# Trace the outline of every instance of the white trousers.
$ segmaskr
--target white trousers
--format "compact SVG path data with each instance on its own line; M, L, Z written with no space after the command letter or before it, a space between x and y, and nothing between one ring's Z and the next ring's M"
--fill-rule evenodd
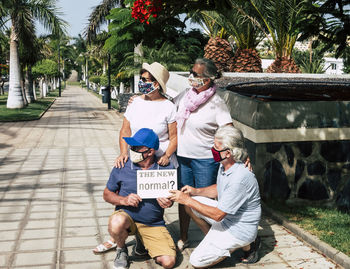
M208 233L197 247L192 253L190 257L190 263L195 267L199 268L203 267L207 267L215 264L225 258L230 256L233 251L239 248L249 245L252 242L245 242L236 238L218 222L205 216L194 210L192 210L194 214L198 217L203 219L207 222L212 225ZM192 197L201 203L212 206L217 207L217 201L206 197L194 196L196 197Z

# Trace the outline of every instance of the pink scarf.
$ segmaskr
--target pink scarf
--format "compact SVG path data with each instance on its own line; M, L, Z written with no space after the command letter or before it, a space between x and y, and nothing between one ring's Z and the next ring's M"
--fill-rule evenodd
M193 88L188 91L183 98L184 98L184 105L182 109L178 111L176 118L177 122L177 127L181 129L183 125L186 120L190 116L191 112L195 111L199 106L207 101L216 91L216 86L214 85L215 86L209 88L206 90L199 93L198 94L194 88Z

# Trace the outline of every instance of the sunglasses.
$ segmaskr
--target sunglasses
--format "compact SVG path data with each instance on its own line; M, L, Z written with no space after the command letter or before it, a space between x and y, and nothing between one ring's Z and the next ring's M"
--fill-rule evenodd
M153 81L149 78L143 77L141 75L140 80L142 80L144 83L148 81Z
M189 72L192 76L193 74L193 77L200 77L200 75L191 69L190 68Z
M189 72L190 74L191 75L195 78L199 77L200 78L208 78L202 75L204 74L199 74L191 69L190 70Z
M151 149L147 149L141 152L140 149L143 147L141 146L130 146L130 149L133 151L140 153L145 153L149 151Z

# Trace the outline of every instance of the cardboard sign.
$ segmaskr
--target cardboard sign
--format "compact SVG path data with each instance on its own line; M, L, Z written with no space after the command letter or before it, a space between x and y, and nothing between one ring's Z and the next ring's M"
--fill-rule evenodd
M177 169L165 169L161 170L137 170L137 193L142 199L153 198L167 197L170 195L169 190L177 190Z

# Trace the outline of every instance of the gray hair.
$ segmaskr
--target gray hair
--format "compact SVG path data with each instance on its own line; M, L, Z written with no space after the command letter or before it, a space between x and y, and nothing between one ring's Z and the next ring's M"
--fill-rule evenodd
M235 162L243 162L247 159L248 155L247 151L244 145L244 138L242 132L236 128L230 125L224 125L226 126L219 127L217 131L216 132L215 137L222 145L223 149L229 149L232 155Z
M203 65L205 67L204 70L203 74L204 76L213 80L221 77L221 72L219 71L218 70L216 66L212 60L205 58L200 58L195 61L195 64Z

